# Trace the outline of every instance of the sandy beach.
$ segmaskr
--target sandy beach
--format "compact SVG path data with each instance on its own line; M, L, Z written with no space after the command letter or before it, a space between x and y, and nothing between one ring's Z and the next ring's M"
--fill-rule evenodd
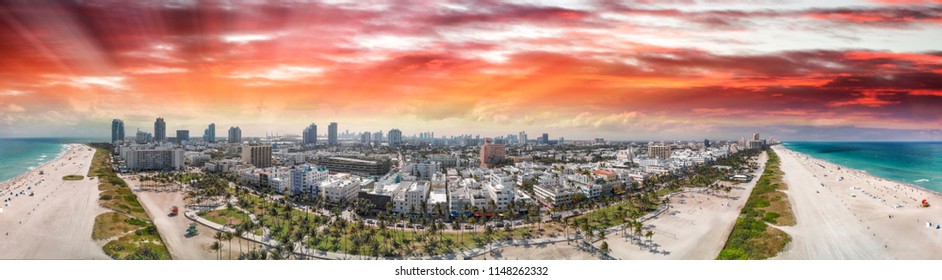
M27 173L0 186L4 200L12 197L12 201L4 201L0 215L0 259L110 259L101 249L102 245L92 239L91 235L95 217L106 210L98 205L98 180L85 178L77 181L64 181L62 177L68 175L87 175L95 151L84 145L70 144L65 152L55 159Z
M549 244L505 247L496 249L489 253L472 258L475 260L599 260L598 256L565 242L557 242L559 243Z
M656 244L657 253L651 252L649 247L639 246L637 242L625 238L620 231L616 234L611 234L606 238L611 250L610 256L620 259L648 259L659 260L663 259L704 260L715 259L724 246L740 212L763 170L768 156L764 152L757 160L759 166L752 181L733 185L733 189L728 194L721 191L714 194L703 192L699 189L682 192L671 196L670 210L644 223L644 232L649 230L653 232L652 242ZM594 246L599 247L602 242L595 242Z
M913 186L876 177L861 171L839 166L792 151L780 146L774 146L781 159L786 182L789 186L787 192L797 219L796 227L779 227L793 237L792 241L776 259L941 259L942 253L942 230L936 229L937 223L942 222L942 196ZM918 207L922 199L927 199L933 206L929 208Z

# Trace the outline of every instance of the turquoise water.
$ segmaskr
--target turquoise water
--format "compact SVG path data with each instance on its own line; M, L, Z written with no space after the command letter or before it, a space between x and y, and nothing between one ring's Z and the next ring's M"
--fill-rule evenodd
M790 142L783 145L790 149L823 160L851 168L865 171L875 176L911 184L935 191L942 192L942 142L815 142Z
M65 143L86 143L103 139L69 139L47 138L0 138L0 183L26 173L31 169L54 159L59 153L63 151Z

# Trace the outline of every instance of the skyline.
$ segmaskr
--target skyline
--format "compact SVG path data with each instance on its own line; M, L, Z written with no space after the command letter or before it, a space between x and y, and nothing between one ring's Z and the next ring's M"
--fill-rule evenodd
M764 3L677 3L545 1L541 4L522 1L442 2L437 5L400 5L335 1L331 3L236 4L136 2L107 5L93 1L81 3L1 3L0 11L0 137L95 137L108 135L111 119L123 119L128 136L138 128L151 133L157 116L167 119L167 130L201 131L214 122L219 132L238 125L247 137L270 132L299 135L307 125L337 122L340 130L358 133L399 128L405 136L433 130L438 135L477 134L497 137L527 131L531 138L546 131L552 138L625 140L734 139L757 131L786 140L887 140L942 141L942 13L939 1L856 1Z

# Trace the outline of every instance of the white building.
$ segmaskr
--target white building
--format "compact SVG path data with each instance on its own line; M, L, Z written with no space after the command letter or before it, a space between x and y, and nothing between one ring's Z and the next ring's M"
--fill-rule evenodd
M449 209L447 191L444 187L441 188L432 188L429 194L427 205L428 205L428 214L436 214L436 205L440 205L441 209L445 212L446 216Z
M391 200L394 208L393 210L398 213L419 213L422 209L423 202L427 202L430 185L428 181L421 181L417 182L413 181L403 181L393 193Z
M211 161L211 156L207 154L200 152L185 152L185 158L188 165L193 166L204 166L206 162Z
M572 201L572 197L577 191L573 189L556 185L535 185L533 189L537 200L543 205L548 207L553 208L566 204L570 204Z
M291 188L292 194L304 194L314 196L318 196L320 183L328 179L329 173L326 168L318 167L308 164L297 166L291 169Z
M506 210L509 203L514 200L514 194L513 187L514 183L511 176L500 173L492 173L490 179L484 187L484 190L488 198L493 201L497 207L496 211L502 211Z
M356 199L360 184L359 184L358 180L351 178L349 174L343 174L345 175L330 176L327 180L320 182L319 189L320 196L333 203L337 203L343 201L348 202L352 202Z
M441 168L441 164L436 162L430 162L426 163L417 163L409 165L410 169L410 174L414 176L421 180L427 180L431 179L432 175L440 172Z
M586 196L586 197L590 199L598 197L606 193L606 191L610 191L611 189L610 185L606 184L602 184L596 183L593 179L586 175L582 174L573 174L566 177L568 183L564 186L576 188Z
M185 167L185 154L183 149L176 149L165 146L158 146L154 147L140 146L123 146L119 147L119 153L122 159L124 159L128 169L136 171L143 170L183 170Z
M204 164L204 170L211 172L215 172L222 173L234 171L238 169L242 165L241 161L233 159L225 159L227 160L211 161Z

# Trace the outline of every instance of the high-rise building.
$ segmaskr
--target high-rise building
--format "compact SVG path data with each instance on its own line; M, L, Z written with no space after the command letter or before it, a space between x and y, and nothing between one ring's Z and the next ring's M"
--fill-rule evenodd
M135 139L136 143L141 144L148 143L153 141L153 137L152 134L145 132L141 131L138 129L136 133Z
M258 168L266 168L272 166L272 146L269 144L242 144L242 159L243 163L249 164L254 166Z
M317 165L326 167L330 172L349 173L361 176L381 176L389 172L391 165L389 158L364 158L342 157L323 157L317 160Z
M231 143L241 143L242 134L241 129L237 126L235 127L231 127L228 132L228 142Z
M369 132L363 132L361 135L361 143L369 145L371 141L371 135L373 135Z
M648 155L649 157L660 158L667 159L665 158L670 158L671 153L671 149L670 146L664 145L658 145L650 144L648 147Z
M541 144L549 144L549 138L548 133L543 133L541 138L540 141Z
M528 136L527 136L526 132L522 131L519 133L518 140L521 145L526 145L528 140Z
M401 145L402 143L402 132L398 129L393 129L388 132L388 142L389 146L393 147L397 147Z
M166 126L165 122L163 118L157 118L154 125L154 141L159 142L164 142L167 140L166 137Z
M373 133L371 141L372 140L376 146L379 146L383 141L383 133L382 131L378 131L374 133Z
M210 123L207 128L204 132L203 137L203 141L211 143L211 142L215 142L216 136L216 132L215 134L216 129L214 123Z
M112 126L112 134L111 139L112 143L117 142L123 142L125 138L124 124L122 120L118 119L113 119Z
M184 164L185 160L183 149L171 149L167 147L160 147L152 148L140 146L120 146L119 153L125 162L129 170L181 170L185 168Z
M480 160L481 166L485 168L489 168L499 163L505 159L506 153L506 149L505 145L501 144L492 144L491 139L485 139L485 141L480 147Z
M339 145L338 144L338 126L336 122L331 122L328 127L328 145L333 146Z
M303 130L302 137L302 145L316 145L317 143L317 126L315 123L311 123L310 125Z
M705 148L709 148L710 146L710 141L708 139L704 139L704 146Z
M760 136L759 133L754 133L753 138L753 140L757 140L756 141L760 140Z
M181 144L187 141L189 141L189 130L177 130L176 133L176 139L177 143L181 143Z

